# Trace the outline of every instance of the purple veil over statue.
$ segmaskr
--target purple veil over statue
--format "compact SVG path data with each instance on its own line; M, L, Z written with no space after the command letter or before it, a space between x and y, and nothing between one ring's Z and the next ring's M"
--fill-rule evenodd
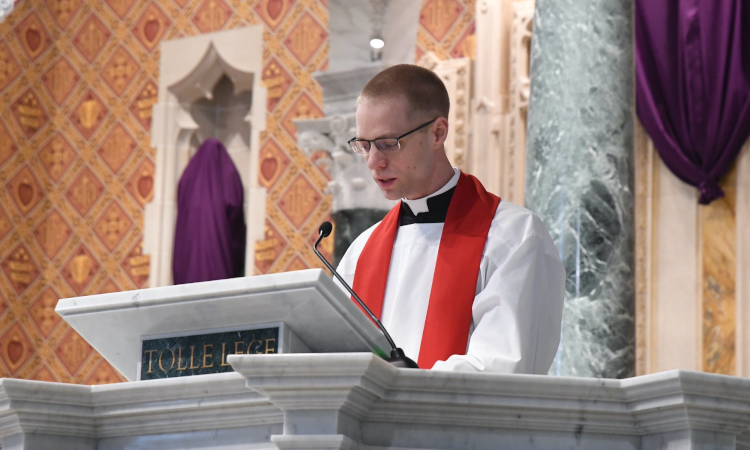
M750 135L750 0L636 0L636 55L637 113L666 166L681 180L700 189L700 204L707 204L724 195L717 181L730 170L742 146Z
M208 139L200 147L185 169L179 183L177 197L177 214L173 258L173 277L175 285L243 276L246 238L246 228L243 209L243 188L240 176L223 144L215 139Z

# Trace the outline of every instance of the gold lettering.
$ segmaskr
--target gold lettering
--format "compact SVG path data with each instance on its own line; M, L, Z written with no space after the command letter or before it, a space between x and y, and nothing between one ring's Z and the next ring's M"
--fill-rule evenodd
M146 373L152 373L152 363L153 353L154 353L158 350L149 350L144 353L147 353L149 355L149 359L148 372Z
M200 365L194 366L194 346L191 346L191 360L189 369L199 369L200 367Z
M235 350L234 354L244 354L244 351L239 350L238 347L240 345L244 345L244 342L242 341L236 341L235 344Z
M273 341L275 345L276 339L266 339L266 349L265 354L273 353L277 353L275 351L275 349L269 348L269 342L272 341Z
M231 366L227 363L226 362L226 343L222 343L222 361L220 367Z
M254 343L258 342L257 343L257 347L260 348L260 346L262 343L262 341L253 339L248 345L247 350L247 354L250 354L251 350L251 348L253 348ZM262 354L261 350L254 353L257 354Z
M187 365L183 367L181 366L182 358L182 352L183 348L179 346L178 351L178 363L177 361L178 366L177 370L180 371L187 369Z
M213 366L213 361L210 362L212 363L208 366L206 361L207 357L212 358L213 358L212 351L212 347L214 347L210 344L205 344L204 347L203 351L204 351L202 368L212 368ZM210 347L211 350L210 354L208 348Z
M168 348L166 348L160 352L159 361L159 365L160 369L164 372L171 370L174 366L175 355L173 351ZM169 351L172 355L172 365L167 369L164 368L162 362L162 358L165 351Z

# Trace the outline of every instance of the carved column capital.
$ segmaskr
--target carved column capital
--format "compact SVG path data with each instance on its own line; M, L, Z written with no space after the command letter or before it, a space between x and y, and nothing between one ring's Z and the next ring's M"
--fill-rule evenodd
M355 209L362 208L384 210L388 210L393 206L393 202L385 199L376 184L372 181L365 159L352 151L347 142L352 137L356 134L355 118L353 114L336 114L320 119L294 122L298 128L298 145L306 154L310 155L317 151L322 151L328 154L330 158L317 159L317 164L326 166L332 178L325 191L333 196L333 212L346 209Z

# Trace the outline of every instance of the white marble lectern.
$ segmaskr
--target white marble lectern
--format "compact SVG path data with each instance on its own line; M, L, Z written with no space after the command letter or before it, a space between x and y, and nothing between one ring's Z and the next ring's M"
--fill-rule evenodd
M59 300L55 311L130 381L135 381L140 370L141 340L155 337L196 334L256 327L278 325L282 326L281 353L300 352L367 352L376 347L389 350L388 342L377 328L319 268L302 271L162 287Z
M0 379L0 438L3 450L36 450L215 449L230 450L281 449L382 450L389 449L478 450L501 449L604 449L622 450L681 449L719 450L750 449L750 387L749 379L681 371L674 371L622 380L614 380L495 374L471 374L395 368L373 353L293 353L262 355L235 355L227 357L235 372L131 382L100 386L84 386L11 379ZM272 310L271 298L287 306L276 308L287 316L273 318L276 323L295 316L294 309L311 320L335 312L345 325L338 331L317 328L319 333L349 333L354 347L377 341L374 327L320 270L165 288L158 288L66 301L59 309L83 331L93 326L84 322L99 314L113 327L118 313L147 323L138 325L136 334L159 321L158 307L182 311L172 317L175 328L213 328L215 317L196 322L212 299L218 304L212 316L225 317L238 314L237 304L265 303ZM121 347L124 354L132 353L132 342L125 338ZM150 320L132 309L136 307L155 314ZM102 354L112 362L122 357L116 352ZM96 347L99 338L93 332L88 337ZM307 339L301 328L294 328L301 340ZM180 306L179 296L192 308Z

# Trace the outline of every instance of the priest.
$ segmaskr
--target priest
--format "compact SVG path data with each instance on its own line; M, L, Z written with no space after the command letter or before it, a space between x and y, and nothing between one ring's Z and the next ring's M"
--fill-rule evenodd
M361 234L349 247L337 270L385 325L398 346L423 369L480 372L547 374L559 344L564 291L565 273L555 245L540 219L529 211L489 193L476 178L451 166L443 147L448 133L449 96L443 82L432 71L405 63L381 71L365 87L357 100L356 137L348 141L353 151L365 157L369 171L386 198L400 201L381 221Z

